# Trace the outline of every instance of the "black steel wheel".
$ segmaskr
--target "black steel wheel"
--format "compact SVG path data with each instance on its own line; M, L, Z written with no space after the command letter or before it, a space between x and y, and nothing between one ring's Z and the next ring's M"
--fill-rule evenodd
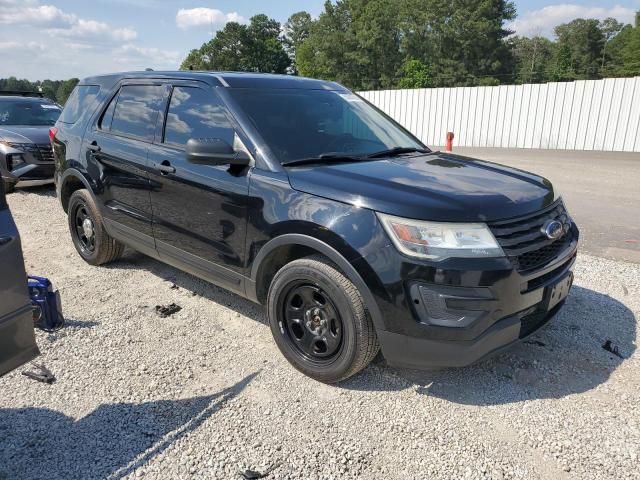
M329 361L339 352L342 345L342 334L343 330L341 316L334 303L326 292L317 286L301 282L294 282L287 294L282 296L281 315L286 334L293 345L310 361L321 362Z
M337 267L321 256L313 256L293 261L281 268L274 277L270 285L267 302L270 326L275 341L282 353L293 366L308 376L326 383L336 383L354 375L367 366L380 350L374 327L367 312L361 295L353 284Z
M121 256L124 250L124 245L109 236L104 229L102 217L89 191L85 189L74 191L69 200L68 209L68 221L70 233L75 247L82 258L88 263L94 265L101 265L115 260Z
M82 202L78 202L75 206L74 211L72 214L75 219L75 224L77 241L81 249L88 254L95 252L95 221L91 216L86 205Z

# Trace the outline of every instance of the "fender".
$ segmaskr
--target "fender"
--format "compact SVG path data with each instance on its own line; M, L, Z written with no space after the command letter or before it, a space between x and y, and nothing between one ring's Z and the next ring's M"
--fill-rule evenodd
M358 272L336 249L320 240L310 236L301 234L284 234L271 240L262 247L258 253L253 263L251 270L251 277L246 282L246 296L253 301L257 302L257 278L260 267L267 256L276 248L287 245L302 245L314 249L328 258L340 268L341 270L358 289L362 296L366 307L370 314L377 332L384 330L384 325L381 312L371 292L363 279Z
M86 175L79 170L72 168L67 168L62 175L59 181L56 185L56 192L59 200L62 204L62 195L61 197L62 190L68 179L71 177L80 181L90 193L95 201L96 199L94 189ZM63 208L67 209L63 204Z

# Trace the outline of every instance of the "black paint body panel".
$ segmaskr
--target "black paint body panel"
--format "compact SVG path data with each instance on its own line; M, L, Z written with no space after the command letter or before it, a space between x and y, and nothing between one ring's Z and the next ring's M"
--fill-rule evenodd
M269 75L181 72L152 72L91 78L85 81L102 85L95 110L79 125L61 125L55 141L57 190L62 199L72 184L88 187L104 215L109 233L133 248L258 302L264 300L263 272L273 257L284 247L320 252L334 262L361 291L388 361L403 366L464 365L518 339L523 317L544 311L549 286L572 270L579 232L573 224L574 242L547 264L533 273L521 274L507 258L453 259L436 262L406 257L397 251L380 223L376 211L414 219L455 222L484 222L514 218L547 208L558 198L550 183L538 175L450 154L433 153L325 166L283 168L225 90L229 88L288 88L345 89L333 83ZM237 135L254 159L247 168L189 164L182 150L161 143L165 110L159 112L155 140L150 142L113 137L106 139L94 129L101 111L123 82L140 80L170 85L199 82L199 87L213 90L228 109ZM425 322L423 311L415 305L416 283L426 290L446 291L452 303L476 302L471 306L484 309L478 320L463 328L436 327ZM167 160L176 171L161 174L157 166ZM98 154L88 151L90 141L98 141L103 149ZM528 291L526 285L537 279L536 287Z
M4 187L0 181L0 376L5 374L36 357L39 353L35 340L32 307L27 288L27 279L21 247L20 237L10 211L5 200Z

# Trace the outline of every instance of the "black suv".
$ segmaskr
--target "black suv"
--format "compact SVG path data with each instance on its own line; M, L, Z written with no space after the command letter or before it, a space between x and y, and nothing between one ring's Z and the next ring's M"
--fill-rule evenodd
M142 72L87 78L76 89L77 106L72 112L66 107L53 132L57 193L68 218L71 236L79 254L90 264L99 265L118 259L125 245L267 306L272 333L283 355L300 371L323 382L336 382L355 374L371 361L380 348L389 364L409 367L464 366L501 349L536 331L558 311L570 289L579 233L550 182L536 175L474 159L431 151L406 130L363 99L336 83L287 76L204 72Z

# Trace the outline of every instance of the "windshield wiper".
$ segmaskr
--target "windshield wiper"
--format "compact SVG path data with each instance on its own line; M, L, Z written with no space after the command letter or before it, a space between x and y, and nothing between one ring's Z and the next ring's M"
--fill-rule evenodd
M367 158L376 158L391 157L411 153L433 153L430 150L411 147L396 147L391 149L385 150L368 155L367 154Z
M317 163L328 163L351 162L367 161L368 157L355 156L344 154L328 154L322 154L316 157L297 159L282 162L282 166L296 166Z

